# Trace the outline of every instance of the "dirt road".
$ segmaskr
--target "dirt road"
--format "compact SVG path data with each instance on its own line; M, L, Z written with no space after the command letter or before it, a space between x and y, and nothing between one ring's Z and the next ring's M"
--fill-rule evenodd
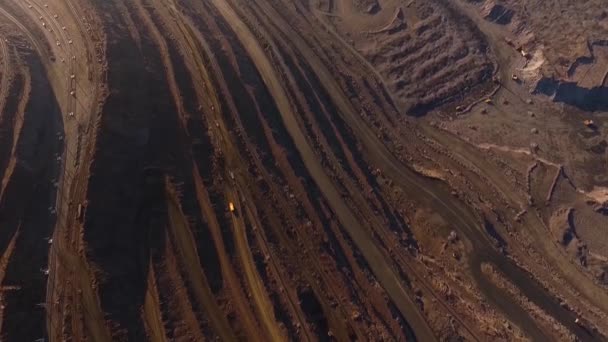
M325 174L321 165L318 161L295 120L291 105L288 102L288 97L280 83L270 62L252 34L227 3L218 1L214 3L218 9L233 26L242 43L251 55L275 100L287 128L299 151L301 156L311 175L328 200L344 226L350 233L351 237L358 246L371 266L374 273L379 279L408 321L415 330L417 338L424 340L434 340L433 335L425 321L420 315L402 287L401 282L389 265L385 263L383 255L378 251L365 232L363 227L359 225L349 208L341 201L339 193Z

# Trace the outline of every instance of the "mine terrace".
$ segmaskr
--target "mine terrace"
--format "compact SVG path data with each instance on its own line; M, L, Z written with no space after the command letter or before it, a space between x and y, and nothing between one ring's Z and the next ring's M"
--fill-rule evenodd
M0 8L0 341L608 341L608 14L605 0L2 0Z

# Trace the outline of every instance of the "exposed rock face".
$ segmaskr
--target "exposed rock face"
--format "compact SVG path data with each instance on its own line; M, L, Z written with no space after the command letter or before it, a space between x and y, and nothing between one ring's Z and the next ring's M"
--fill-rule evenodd
M532 85L531 90L552 97L554 101L571 105L587 111L603 111L608 109L608 35L608 14L597 0L571 6L550 6L544 1L486 0L487 1L472 1L479 4L481 15L487 20L500 25L505 25L513 35L512 43L527 59L521 70L523 79ZM532 14L543 12L542 19ZM586 29L593 26L594 30ZM561 27L557 31L554 27Z
M544 94L553 98L554 101L568 104L579 108L586 111L603 111L608 110L608 86L599 86L591 88L582 87L576 82L564 81L554 78L543 77L537 84L534 92Z
M501 25L505 25L510 24L515 14L513 10L504 6L500 4L495 3L495 1L490 1L484 6L484 10L485 18L490 21Z

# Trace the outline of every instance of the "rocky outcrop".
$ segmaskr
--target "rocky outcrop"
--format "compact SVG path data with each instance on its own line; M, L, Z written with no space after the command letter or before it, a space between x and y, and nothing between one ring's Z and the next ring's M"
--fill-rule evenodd
M484 7L484 15L485 19L498 24L503 25L507 25L511 23L515 13L513 10L501 4L498 4L493 1L487 3Z

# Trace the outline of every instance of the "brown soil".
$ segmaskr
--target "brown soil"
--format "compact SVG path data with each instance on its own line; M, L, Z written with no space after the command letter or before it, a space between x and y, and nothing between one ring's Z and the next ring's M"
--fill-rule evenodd
M549 5L542 1L388 0L106 0L5 0L0 7L0 339L10 341L202 341L206 340L299 341L421 341L604 340L608 339L608 276L606 194L608 183L606 109L607 17L596 0L585 6L564 0Z

